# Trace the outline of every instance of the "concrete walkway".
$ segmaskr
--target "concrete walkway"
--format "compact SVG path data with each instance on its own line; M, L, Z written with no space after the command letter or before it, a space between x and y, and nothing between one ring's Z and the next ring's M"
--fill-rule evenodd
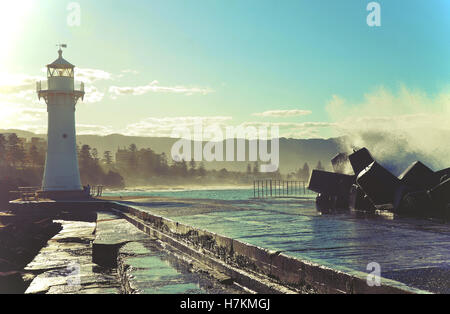
M108 269L100 267L92 262L92 248L91 243L94 239L95 223L70 221L58 221L63 227L62 231L50 240L47 245L39 253L31 263L26 266L25 271L31 272L37 275L28 288L25 293L30 294L60 294L64 293L89 294L103 294L120 293L120 288L115 269Z
M69 221L56 221L62 225L62 230L48 242L47 246L42 249L32 262L27 265L25 272L36 275L27 290L26 294L94 294L143 293L160 294L241 293L242 289L221 283L217 279L220 275L211 276L206 269L199 269L203 266L197 264L185 257L176 255L165 249L164 245L155 239L140 231L127 221L111 213L98 212L97 222Z

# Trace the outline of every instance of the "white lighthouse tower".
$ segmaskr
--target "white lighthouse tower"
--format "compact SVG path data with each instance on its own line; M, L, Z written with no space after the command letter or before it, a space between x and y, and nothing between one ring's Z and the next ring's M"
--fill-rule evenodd
M59 58L47 66L47 85L37 82L37 92L39 99L44 98L47 105L48 117L48 145L42 189L39 193L41 197L56 199L64 199L77 198L85 196L81 183L78 162L76 144L75 117L75 109L77 101L84 98L84 84L82 83L75 85L74 76L74 65L71 64L62 57L62 48L66 48L66 45L59 45L60 49L58 50Z

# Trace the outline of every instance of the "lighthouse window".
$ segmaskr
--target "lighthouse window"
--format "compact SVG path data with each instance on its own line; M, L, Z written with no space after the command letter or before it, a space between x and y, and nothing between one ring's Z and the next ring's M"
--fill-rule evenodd
M48 77L74 77L73 73L74 73L73 69L71 68L48 68Z
M63 134L62 136L65 140L67 138L67 134Z

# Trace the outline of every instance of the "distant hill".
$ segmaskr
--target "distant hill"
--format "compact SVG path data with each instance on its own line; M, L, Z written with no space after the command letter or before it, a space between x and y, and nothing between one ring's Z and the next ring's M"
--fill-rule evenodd
M339 145L342 140L341 138L321 139L292 139L280 138L280 171L283 173L294 171L302 166L306 161L311 168L315 167L320 159L325 169L331 169L330 159L336 155L339 151ZM128 136L117 134L106 135L108 136L88 135L81 135L77 136L77 141L79 145L87 144L99 151L99 155L102 155L104 151L110 151L114 154L118 148L128 148L131 144L135 144L139 148L150 148L159 153L165 152L170 158L171 148L178 139L163 137L146 137ZM204 164L207 169L217 169L226 168L230 170L246 171L248 162L212 162ZM17 133L19 137L23 137L28 139L32 137L39 137L46 138L46 135L39 134L35 134L31 132L19 130L0 130L0 133Z

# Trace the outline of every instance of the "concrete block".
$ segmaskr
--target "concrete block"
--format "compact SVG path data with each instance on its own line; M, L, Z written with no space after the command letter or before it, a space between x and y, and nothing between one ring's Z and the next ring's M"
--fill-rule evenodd
M309 184L308 189L321 194L331 196L342 196L347 197L351 187L355 180L354 176L335 173L318 170L313 170L311 178Z
M374 205L370 199L362 190L358 185L354 184L351 189L350 193L349 202L349 206L350 210L356 211L373 212L377 209L375 207Z
M434 206L432 201L427 191L417 191L419 192L414 192L406 194L403 198L399 207L398 213L402 215L418 217L428 217L432 216L432 211Z
M429 194L431 199L435 205L436 209L438 215L442 217L447 218L448 213L447 212L448 204L450 204L450 179L447 179L429 191Z
M437 176L439 177L441 182L445 181L446 179L450 178L450 168L445 168L447 169L443 169L436 172Z
M357 183L362 190L371 200L375 205L392 204L399 199L399 192L403 193L405 192L400 180L376 162L372 162L370 165L360 172L357 178Z
M331 161L333 168L333 169L335 173L346 174L351 175L353 171L347 154L345 153L340 153L334 157Z
M406 185L417 191L426 190L430 189L438 184L440 180L440 176L433 171L425 165L419 161L416 161L409 166L399 177L400 181L405 185Z
M357 175L368 166L375 161L371 154L370 153L367 148L363 148L359 150L348 156L351 165L355 174L356 175Z

